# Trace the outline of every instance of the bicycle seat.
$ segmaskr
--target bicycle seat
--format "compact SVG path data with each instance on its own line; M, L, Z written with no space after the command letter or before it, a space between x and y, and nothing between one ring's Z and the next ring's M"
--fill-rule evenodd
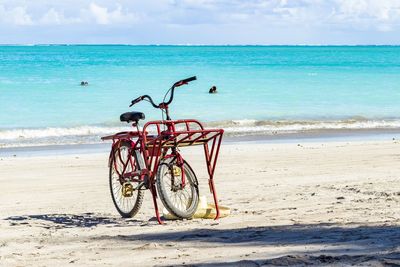
M140 120L146 119L145 118L145 114L141 112L137 112L133 111L134 112L127 112L120 115L120 121L123 122L136 122L136 123Z

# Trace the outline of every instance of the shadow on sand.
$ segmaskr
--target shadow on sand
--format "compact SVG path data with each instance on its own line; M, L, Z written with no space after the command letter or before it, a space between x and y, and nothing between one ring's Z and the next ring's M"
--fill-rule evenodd
M290 255L269 259L247 260L224 262L196 263L192 264L173 265L174 267L178 266L207 267L228 267L233 266L248 267L271 266L377 266L375 267L381 266L396 267L400 266L400 253L382 253L375 255L339 255L335 256L325 255L324 254L316 256L312 255ZM161 265L165 267L170 265Z
M203 242L210 243L244 244L275 245L318 244L324 243L335 244L343 244L349 242L367 243L377 246L387 246L392 245L400 246L400 226L394 225L372 226L356 226L348 225L344 226L335 224L299 224L295 225L287 225L264 227L250 227L234 229L197 229L186 231L179 231L130 235L109 236L109 238L114 238L128 240L140 240L154 242L194 242L199 243Z
M270 246L277 247L285 246L298 247L297 252L274 259L268 259L258 255L256 260L243 260L226 263L212 262L190 264L190 266L303 266L311 265L322 266L346 266L350 265L375 266L400 266L400 225L354 225L322 224L305 224L238 228L228 229L204 228L181 231L167 231L151 233L121 235L105 235L90 237L92 241L115 240L119 242L153 242L162 246L172 243L192 243L188 245L199 249L203 246L208 247L213 246L217 248L221 246L255 246L266 247ZM154 224L154 222L97 215L93 213L84 213L79 215L67 214L53 214L18 216L5 218L12 225L35 224L40 227L48 228L93 227L104 225L111 227L120 227L141 226Z
M14 216L9 217L4 219L10 221L10 225L21 225L39 221L45 222L46 223L38 226L45 228L50 228L54 227L59 228L66 228L79 227L86 228L95 227L101 225L106 225L114 227L133 225L140 225L146 222L140 221L133 219L125 219L118 217L114 217L97 215L93 213L84 213L79 215L73 214L48 214L36 215ZM52 223L54 224L49 224L48 222Z
M341 266L354 265L383 266L400 266L400 225L365 226L328 224L300 224L298 225L286 225L266 227L250 227L235 229L198 229L187 231L181 231L127 235L97 237L93 239L111 239L128 242L154 242L160 244L188 242L201 249L202 246L213 246L217 248L221 246L287 246L298 247L298 254L288 255L274 259L248 260L225 263L209 262L211 263L188 264L192 266L266 266L272 265L284 266L293 265L297 266L318 265L330 266L335 263ZM309 246L314 248L305 248Z

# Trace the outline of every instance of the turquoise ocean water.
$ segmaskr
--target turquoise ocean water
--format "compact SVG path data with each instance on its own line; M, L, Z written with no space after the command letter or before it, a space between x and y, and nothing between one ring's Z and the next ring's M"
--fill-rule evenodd
M165 92L174 81L195 75L199 77L197 81L177 89L175 99L170 108L172 118L197 118L211 125L225 127L230 134L274 134L325 129L353 129L400 128L400 47L392 46L188 46L154 46L102 45L90 46L68 45L55 45L45 46L36 45L32 46L0 46L0 146L17 146L41 144L62 144L99 142L98 136L120 130L129 129L127 125L119 122L119 114L131 110L128 106L131 99L147 93L160 102ZM132 108L146 113L146 119L160 119L161 113L144 102ZM219 92L214 95L208 94L208 89L215 84ZM88 81L90 86L83 87L78 84L83 80Z

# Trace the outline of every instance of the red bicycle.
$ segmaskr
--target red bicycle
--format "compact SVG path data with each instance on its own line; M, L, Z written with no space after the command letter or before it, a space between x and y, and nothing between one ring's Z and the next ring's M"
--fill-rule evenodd
M102 140L112 140L112 146L109 158L109 182L112 199L117 210L122 217L134 217L141 207L145 190L150 189L152 196L157 220L162 225L157 203L158 195L166 209L173 215L182 219L190 219L196 211L199 201L199 188L197 178L192 168L183 158L180 152L180 147L199 145L203 145L207 170L209 177L209 187L213 197L216 209L216 215L215 219L219 219L218 201L213 179L224 129L205 129L199 121L191 119L175 120L170 119L168 107L173 101L175 88L196 80L195 76L176 82L165 94L163 102L156 105L150 96L144 95L132 100L130 107L144 100L149 102L153 107L162 110L163 119L158 121L148 121L140 131L139 120L145 119L145 115L141 112L131 112L123 113L120 117L120 121L131 123L135 130L102 137ZM165 100L170 93L169 101Z

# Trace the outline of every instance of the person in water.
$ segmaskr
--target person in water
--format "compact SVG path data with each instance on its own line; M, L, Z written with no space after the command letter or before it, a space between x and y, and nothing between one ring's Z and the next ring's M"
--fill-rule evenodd
M88 84L88 82L86 81L81 81L80 85L83 86L87 86Z
M216 86L212 86L209 90L209 93L212 94L217 93L217 89Z

